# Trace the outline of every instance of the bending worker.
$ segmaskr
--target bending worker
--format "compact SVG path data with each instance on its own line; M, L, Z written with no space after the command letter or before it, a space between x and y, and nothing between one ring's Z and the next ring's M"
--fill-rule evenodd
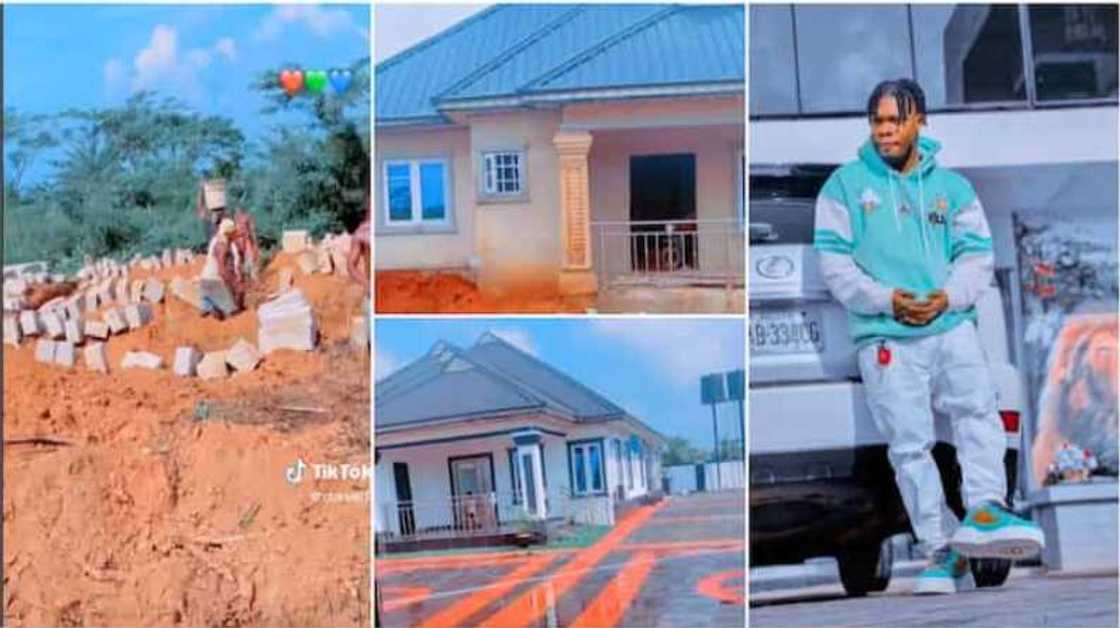
M880 83L872 92L867 107L871 136L858 151L858 158L836 170L824 185L816 203L814 247L819 251L822 274L832 293L849 312L850 327L872 417L888 442L889 458L914 532L930 559L918 579L915 593L954 593L972 578L966 557L1024 558L1039 553L1044 542L1040 528L1007 510L1004 463L1005 435L998 413L993 380L978 337L974 305L993 277L992 241L984 211L971 185L962 175L939 166L934 159L941 144L920 134L926 111L924 95L918 84L906 79ZM938 468L930 452L935 440L933 407L950 418L963 478L963 498L968 510L963 522L948 515Z
M204 267L197 281L203 317L212 314L221 319L242 309L244 301L244 285L238 270L241 264L241 256L233 242L237 229L233 220L226 218L220 222L216 233L209 243Z

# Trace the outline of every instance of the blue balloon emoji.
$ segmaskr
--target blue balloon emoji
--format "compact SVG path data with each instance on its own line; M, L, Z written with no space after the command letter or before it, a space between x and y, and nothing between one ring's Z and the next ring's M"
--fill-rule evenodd
M346 91L351 84L352 76L351 71L347 69L331 69L328 74L330 82L335 92L340 94Z

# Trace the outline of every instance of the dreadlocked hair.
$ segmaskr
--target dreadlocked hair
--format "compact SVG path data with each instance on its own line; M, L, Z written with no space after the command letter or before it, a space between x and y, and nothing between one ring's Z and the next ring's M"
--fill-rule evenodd
M926 113L925 95L921 87L915 81L903 78L899 79L882 81L874 88L868 100L867 107L867 114L871 119L876 115L880 100L885 97L893 97L899 112L900 122L905 122L912 113L923 115Z

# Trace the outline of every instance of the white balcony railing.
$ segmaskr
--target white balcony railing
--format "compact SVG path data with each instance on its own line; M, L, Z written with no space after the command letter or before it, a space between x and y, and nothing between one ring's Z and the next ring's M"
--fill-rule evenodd
M594 261L601 285L613 286L628 285L678 286L684 285L734 287L744 286L745 256L745 234L742 224L737 218L711 220L627 221L599 221L591 223L595 251Z

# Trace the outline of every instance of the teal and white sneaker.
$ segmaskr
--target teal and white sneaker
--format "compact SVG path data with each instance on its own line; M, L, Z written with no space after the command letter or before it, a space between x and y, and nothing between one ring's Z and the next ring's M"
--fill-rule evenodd
M936 550L931 554L926 568L919 574L914 591L914 595L951 594L975 588L975 584L967 558L961 555L949 547L945 546Z
M961 524L950 541L950 546L958 552L968 557L983 558L1025 559L1038 555L1045 546L1044 535L1039 526L1030 521L1016 516L1001 506L992 502L987 502L969 510Z

